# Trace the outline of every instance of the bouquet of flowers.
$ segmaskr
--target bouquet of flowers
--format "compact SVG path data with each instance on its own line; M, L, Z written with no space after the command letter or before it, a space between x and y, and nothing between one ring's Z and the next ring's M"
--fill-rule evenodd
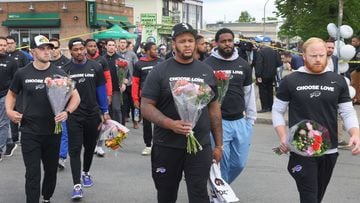
M218 71L214 71L216 82L218 93L218 100L220 104L222 103L228 89L230 78L231 80L231 73L226 71L222 71L220 70Z
M104 122L101 127L100 138L100 140L104 141L106 147L113 150L117 150L122 147L121 146L123 142L123 140L127 138L127 134L129 131L129 129L117 122L113 120L107 120L105 124Z
M204 83L200 83L190 82L186 80L180 80L176 81L171 81L170 84L171 90L177 110L181 119L184 121L192 123L192 128L194 128L201 114L203 108L210 102L214 95L211 89L208 85ZM196 138L193 131L187 136L187 153L192 154L192 153L196 154L198 150L202 151L202 147Z
M118 83L121 88L122 83L123 84L126 77L128 62L126 60L122 59L121 60L120 58L116 60L115 64L117 68ZM123 99L121 95L121 104L123 104Z
M75 82L72 80L70 78L58 75L56 75L52 77L46 77L44 81L44 82L46 86L47 93L50 104L55 115L57 115L61 112L65 110L64 109L68 101L75 86ZM57 134L61 133L62 129L62 126L60 122L57 122L55 128L54 133Z
M290 128L290 135L288 141L289 147L291 151L303 156L310 157L322 156L327 150L331 148L331 143L329 134L328 129L314 121L310 120L303 120ZM275 153L282 154L278 148L274 148Z

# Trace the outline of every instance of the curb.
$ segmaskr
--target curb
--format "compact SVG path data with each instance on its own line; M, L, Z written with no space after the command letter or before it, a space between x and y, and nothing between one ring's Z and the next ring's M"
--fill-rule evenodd
M255 124L265 124L272 125L272 119L270 118L264 118L258 117L255 122Z
M255 124L265 124L270 125L274 124L272 122L271 114L267 115L269 116L262 116L260 117L258 116L255 122ZM287 114L285 118L285 122L287 126L288 125ZM259 115L258 113L257 115ZM263 115L265 115L264 113Z

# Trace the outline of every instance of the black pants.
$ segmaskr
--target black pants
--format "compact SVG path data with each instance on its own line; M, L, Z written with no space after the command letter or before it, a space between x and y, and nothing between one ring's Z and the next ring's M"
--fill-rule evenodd
M300 156L292 152L289 161L288 166L288 170L291 176L295 179L300 196L300 203L320 203L322 200L326 190L328 184L331 178L332 174L339 153L330 154L319 157L313 158Z
M262 78L262 82L260 83L258 83L259 89L259 93L261 105L262 109L271 109L273 104L273 85L274 79L272 78Z
M21 146L23 158L26 170L25 179L26 202L29 203L38 203L40 195L41 169L41 165L40 160L43 164L44 176L42 184L42 196L46 199L50 199L54 192L56 184L57 172L57 165L58 163L61 135L49 134L51 135L40 135L36 134L22 133L22 137L21 141L22 147Z
M17 142L19 139L19 125L11 121L10 123L11 133L12 138L13 142Z
M187 154L186 149L180 149L165 147L154 145L152 149L151 157L152 167L152 175L157 191L158 203L175 203L177 199L177 195L180 181L184 172L186 181L189 203L209 203L209 198L207 190L207 183L209 176L210 167L212 162L212 151L210 145L204 146L203 150L194 155Z
M132 86L130 85L131 86L127 86L125 91L123 93L123 104L121 109L123 118L123 126L125 123L125 119L129 117L129 114L131 114L132 120L134 123L134 105L133 100L131 94L131 90Z
M67 121L68 129L68 139L70 162L71 168L73 181L74 185L81 183L80 179L81 175L81 160L80 158L82 146L84 146L83 163L83 172L89 172L93 157L93 155L99 134L98 126L101 122L100 116L90 117L81 117L70 115Z
M152 123L146 119L144 117L143 119L143 136L144 142L146 145L146 147L151 147L152 137L153 132L152 129Z
M19 141L19 125L11 121L10 122L11 134L13 142L15 142ZM20 93L17 97L16 103L15 106L15 110L19 112L22 112L22 104L23 106L22 97L22 92L20 92Z

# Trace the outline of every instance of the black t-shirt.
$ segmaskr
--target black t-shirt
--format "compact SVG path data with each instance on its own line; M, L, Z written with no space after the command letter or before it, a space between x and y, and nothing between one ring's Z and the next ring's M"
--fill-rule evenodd
M98 55L99 56L95 59L92 60L94 60L100 64L104 72L109 70L109 66L107 61L104 56Z
M53 134L55 126L54 116L47 94L46 87L44 81L45 77L51 77L55 75L61 75L66 76L66 73L52 64L51 63L49 68L45 70L39 70L34 68L33 63L31 63L16 72L13 80L9 89L18 95L21 91L22 111L23 117L21 121L21 125L20 129L22 132L42 135L46 135Z
M145 84L142 90L142 97L156 101L156 108L160 110L165 116L175 120L180 120L179 114L177 112L175 104L172 95L169 82L181 79L187 79L191 81L202 81L207 84L216 92L214 75L212 69L207 65L196 60L189 64L182 64L177 62L173 57L164 62L156 65L147 77ZM155 125L154 132L153 142L158 145L183 149L186 148L186 137L175 133L169 129L165 129ZM197 139L202 145L206 145L210 143L210 121L208 113L208 108L204 107L201 115L196 125L193 130Z
M338 104L351 101L349 94L347 85L344 77L332 72L328 72L318 75L299 72L295 72L284 77L280 84L276 97L281 100L289 102L289 125L290 127L305 119L314 120L328 129L330 134L333 149L337 147L337 112Z
M29 59L27 57L24 53L19 50L15 50L14 52L10 53L8 53L9 56L14 59L17 63L19 68L25 67L28 63L30 63Z
M158 58L158 59L150 61L146 61L141 59L137 62L135 64L133 72L133 76L136 77L140 78L140 90L144 86L145 80L148 74L150 73L154 66L163 61L162 59Z
M5 96L7 93L8 89L16 71L17 71L18 67L16 61L10 57L6 55L0 55L0 98Z
M228 90L221 106L222 118L226 120L236 120L242 118L244 115L245 106L244 93L244 86L252 85L252 70L249 64L243 59L239 57L235 60L231 61L227 61L218 59L210 55L204 62L212 67L214 71L222 70L223 71L230 72L232 76L230 80Z
M70 78L76 82L76 89L78 90L81 100L79 107L71 114L75 116L86 117L90 117L99 115L99 108L97 100L97 95L96 88L100 86L105 85L106 82L104 76L102 68L99 63L92 60L88 60L83 64L76 64L72 62L72 61L64 66L64 71L69 74Z
M63 55L59 58L59 59L51 61L50 62L59 68L63 68L66 64L70 62L70 59L69 59Z
M111 76L112 84L112 88L113 92L116 91L120 91L119 85L119 81L117 73L117 68L115 64L117 59L122 59L122 57L116 53L111 56L107 54L108 55L104 56L106 60L107 61Z

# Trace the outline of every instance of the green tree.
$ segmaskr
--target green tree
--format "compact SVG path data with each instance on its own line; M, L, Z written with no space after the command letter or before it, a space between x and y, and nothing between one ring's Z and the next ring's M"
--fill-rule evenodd
M338 10L338 0L316 0L318 1L310 0L276 0L275 3L278 11L277 16L285 19L284 24L280 28L279 36L287 36L291 37L298 36L305 40L311 37L319 37L325 39L329 37L326 28L328 23L333 23L337 24ZM344 9L343 24L350 25L353 29L355 34L360 31L360 25L357 20L360 19L360 0L344 0Z
M241 11L238 21L239 22L250 22L255 21L255 18L251 17L251 15L246 11Z

